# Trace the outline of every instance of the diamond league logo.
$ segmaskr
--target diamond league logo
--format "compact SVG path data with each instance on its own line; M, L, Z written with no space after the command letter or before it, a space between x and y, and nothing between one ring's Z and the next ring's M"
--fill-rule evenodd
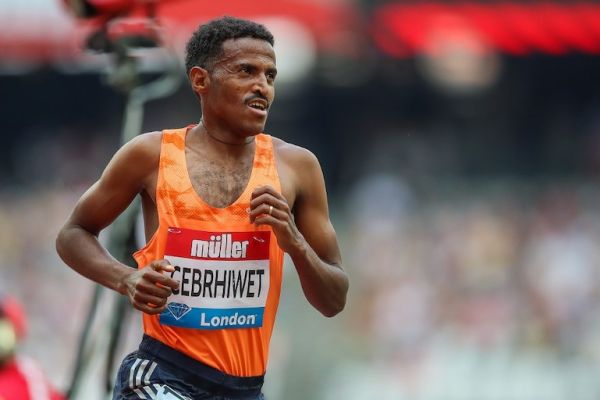
M191 309L192 308L185 304L173 302L172 302L167 305L167 308L176 320L179 320L191 310Z

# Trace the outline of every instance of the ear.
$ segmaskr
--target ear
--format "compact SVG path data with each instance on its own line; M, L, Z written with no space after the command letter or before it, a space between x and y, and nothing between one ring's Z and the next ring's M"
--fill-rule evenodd
M209 75L207 70L198 66L195 66L190 69L188 76L191 83L192 89L197 95L206 91L209 81Z

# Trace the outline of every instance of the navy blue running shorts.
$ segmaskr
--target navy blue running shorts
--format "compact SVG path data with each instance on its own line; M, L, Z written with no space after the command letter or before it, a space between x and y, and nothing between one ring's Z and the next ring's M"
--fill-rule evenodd
M116 379L113 395L113 400L147 399L158 400L231 400L235 399L252 400L265 400L261 391L264 376L250 377L238 377L226 374L185 355L148 336L144 336L139 349L125 357L119 369Z

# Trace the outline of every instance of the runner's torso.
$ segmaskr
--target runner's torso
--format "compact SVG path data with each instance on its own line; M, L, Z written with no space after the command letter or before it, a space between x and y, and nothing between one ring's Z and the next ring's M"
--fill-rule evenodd
M247 183L237 198L224 207L216 208L204 201L196 189L203 185L201 173L189 174L194 168L188 168L186 157L186 129L163 131L159 167L156 179L155 202L158 228L146 246L134 255L140 268L157 259L167 259L177 268L172 277L180 282L180 287L169 299L169 309L159 316L143 315L145 333L202 362L229 374L240 376L257 376L265 373L270 338L275 318L281 286L283 253L277 245L275 237L269 227L257 227L250 223L247 212L252 191L256 186L270 185L281 192L271 137L263 134L256 136L254 153ZM234 189L231 196L238 194Z

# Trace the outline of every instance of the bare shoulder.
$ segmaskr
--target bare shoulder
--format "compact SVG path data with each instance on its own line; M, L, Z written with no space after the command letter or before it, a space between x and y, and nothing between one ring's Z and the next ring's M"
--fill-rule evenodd
M323 174L317 158L311 151L303 147L288 143L280 139L273 137L273 144L277 162L277 167L283 192L291 205L296 205L298 201L307 198L307 194L324 193L324 189Z
M111 182L109 181L119 180L126 184L134 184L137 186L145 186L149 183L148 179L157 171L160 158L160 152L162 136L162 132L149 132L137 136L122 146L113 157L103 174L101 180Z
M124 145L122 149L126 150L132 156L138 158L152 160L158 160L160 156L160 152L162 137L162 132L157 131L140 134Z
M309 150L300 146L289 143L281 139L274 137L272 137L275 152L279 159L284 163L286 167L299 168L308 168L312 169L316 168L320 168L317 157Z
M137 136L122 146L115 155L110 163L119 166L127 166L127 168L140 169L145 169L157 167L160 157L160 152L162 136L162 132L149 132Z

